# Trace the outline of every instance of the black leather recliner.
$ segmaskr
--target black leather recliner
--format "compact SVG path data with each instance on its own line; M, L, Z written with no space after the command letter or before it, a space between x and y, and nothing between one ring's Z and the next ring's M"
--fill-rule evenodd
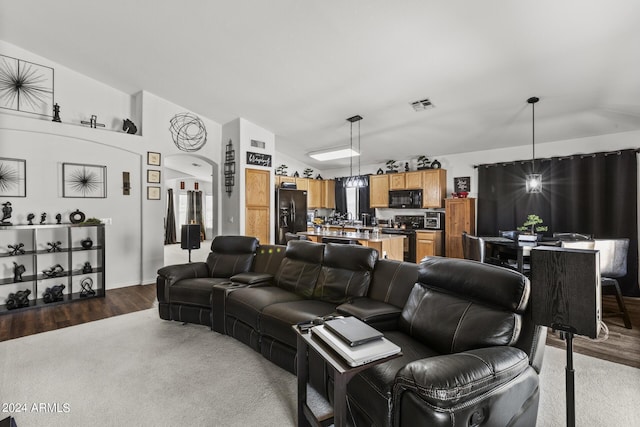
M419 277L403 309L396 330L385 331L385 336L402 348L403 356L365 370L352 379L348 386L348 398L354 418L364 425L389 426L534 426L536 420L539 396L538 375L542 361L546 329L533 324L528 308L529 280L520 273L499 267L468 260L434 257L428 257L420 264Z

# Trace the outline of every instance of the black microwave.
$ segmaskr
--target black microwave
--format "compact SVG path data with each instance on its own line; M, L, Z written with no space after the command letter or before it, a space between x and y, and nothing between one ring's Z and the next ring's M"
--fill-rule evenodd
M422 208L422 190L395 190L393 191L389 191L389 208Z

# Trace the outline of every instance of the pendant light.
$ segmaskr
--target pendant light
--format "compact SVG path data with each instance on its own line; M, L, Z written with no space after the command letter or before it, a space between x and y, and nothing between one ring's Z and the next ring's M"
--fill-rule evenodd
M527 101L532 107L532 170L531 168L532 173L526 175L526 193L542 193L542 174L536 173L535 164L535 104L539 101L539 97L530 97Z
M355 115L347 119L350 123L350 148L353 152L353 124L357 122L358 124L358 175L356 178L353 174L353 157L350 157L350 175L346 183L346 187L359 187L363 186L360 177L360 122L363 118L359 115Z

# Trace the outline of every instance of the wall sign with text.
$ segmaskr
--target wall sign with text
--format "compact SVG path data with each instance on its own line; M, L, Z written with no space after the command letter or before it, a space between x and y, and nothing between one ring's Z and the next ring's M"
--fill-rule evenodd
M249 165L254 165L266 167L272 167L272 156L268 154L250 152L246 152L246 163Z

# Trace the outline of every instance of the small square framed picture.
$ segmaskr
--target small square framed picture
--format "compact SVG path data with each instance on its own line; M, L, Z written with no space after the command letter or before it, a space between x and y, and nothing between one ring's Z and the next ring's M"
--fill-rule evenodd
M161 154L157 152L147 152L147 164L149 165L156 166L160 166L161 164Z
M147 189L147 199L150 200L160 200L161 198L161 188L156 186L148 186Z
M161 171L157 170L153 170L149 169L151 170L147 170L147 183L160 183Z

